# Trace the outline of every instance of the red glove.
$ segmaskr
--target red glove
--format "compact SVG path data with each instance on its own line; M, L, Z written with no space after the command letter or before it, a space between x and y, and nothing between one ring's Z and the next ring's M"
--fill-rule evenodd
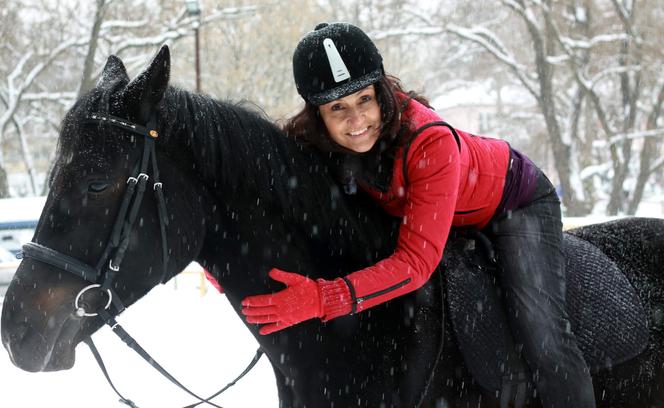
M225 293L223 288L217 280L207 269L203 268L204 273L206 278L213 287L215 287L221 294Z
M246 317L247 323L264 324L258 332L262 335L269 334L310 319L323 317L327 320L350 312L352 299L348 288L342 278L331 281L320 279L316 281L300 274L287 272L274 268L268 273L271 278L285 284L287 288L273 294L250 296L242 300L242 312Z

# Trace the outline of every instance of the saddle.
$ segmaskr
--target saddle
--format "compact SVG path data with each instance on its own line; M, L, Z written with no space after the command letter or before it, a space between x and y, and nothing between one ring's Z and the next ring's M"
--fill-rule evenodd
M498 273L493 273L497 267L487 260L485 255L480 255L480 247L487 247L486 240L461 238L452 241L453 250L443 260L447 311L461 352L469 370L478 384L495 395L520 387L517 393L523 395L531 376L511 334L509 323L503 305ZM564 250L567 280L566 307L572 328L591 372L607 369L631 359L641 353L648 344L649 332L645 310L635 290L626 277L612 261L598 248L589 242L566 233L564 237Z

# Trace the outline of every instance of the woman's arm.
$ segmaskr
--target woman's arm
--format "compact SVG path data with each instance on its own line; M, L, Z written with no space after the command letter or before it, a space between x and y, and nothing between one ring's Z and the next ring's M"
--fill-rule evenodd
M243 301L243 311L249 323L266 324L260 329L260 334L268 334L312 318L318 317L326 321L344 315L361 311L415 290L422 286L428 280L440 261L453 219L458 193L460 173L460 158L458 146L451 132L445 128L436 127L425 130L412 144L407 159L409 185L407 187L403 221L400 227L397 247L393 255L369 267L330 281L322 279L312 280L304 276L273 269L269 276L284 283L288 287L277 293L247 297Z
M435 127L423 132L412 144L407 158L408 178L406 205L395 252L389 257L369 267L352 273L341 279L349 288L352 300L346 307L340 308L336 297L327 298L324 289L322 293L325 308L324 319L328 320L350 312L359 312L417 289L426 283L440 262L452 223L458 194L460 171L460 157L458 147L452 134L445 128ZM338 280L334 280L336 286L341 284Z

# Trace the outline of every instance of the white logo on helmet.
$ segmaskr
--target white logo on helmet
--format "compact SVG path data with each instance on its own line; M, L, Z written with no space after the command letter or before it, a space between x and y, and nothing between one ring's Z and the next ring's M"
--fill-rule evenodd
M329 38L325 38L323 42L324 47L335 82L340 82L350 78L350 74L335 45L333 41Z

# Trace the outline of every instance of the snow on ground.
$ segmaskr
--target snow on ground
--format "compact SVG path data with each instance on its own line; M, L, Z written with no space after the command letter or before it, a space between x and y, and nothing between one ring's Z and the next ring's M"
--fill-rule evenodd
M119 317L118 321L155 359L182 383L201 396L208 396L216 392L242 372L253 357L258 345L223 295L210 288L203 297L196 286L200 283L196 274L177 277L177 286L173 281L154 289L143 299L132 306ZM27 373L13 366L4 349L0 349L0 377L2 384L0 395L0 406L16 408L56 407L81 408L86 407L107 408L127 407L121 403L104 378L87 346L79 344L76 363L72 370L49 373ZM104 327L93 336L116 386L122 394L142 408L159 408L182 407L196 401L163 377L113 334L109 328ZM264 355L255 368L233 387L213 401L226 408L278 407L277 392L272 370L267 359Z

